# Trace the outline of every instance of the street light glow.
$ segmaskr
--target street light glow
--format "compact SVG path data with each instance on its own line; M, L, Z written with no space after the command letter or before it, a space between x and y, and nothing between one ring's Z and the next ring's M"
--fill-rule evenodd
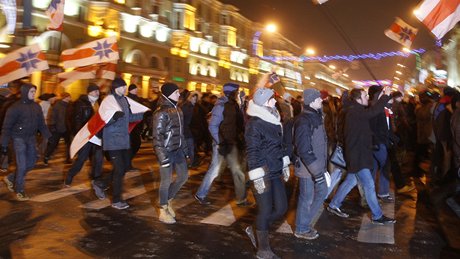
M393 78L396 80L400 80L400 78L396 77Z
M314 49L309 47L309 48L306 49L306 54L309 55L315 55L315 53L316 53Z
M413 12L414 15L416 16L421 13L420 12L418 9L414 9Z
M409 53L412 51L410 49L405 47L406 48L401 49L405 52Z
M405 66L399 63L398 62L397 66L404 68Z
M402 72L398 71L396 71L396 74L402 75Z
M268 24L266 27L266 30L271 33L276 32L277 28L277 26L275 24L271 23L272 24Z
M337 69L335 68L337 67L333 65L329 65L329 68L333 70Z

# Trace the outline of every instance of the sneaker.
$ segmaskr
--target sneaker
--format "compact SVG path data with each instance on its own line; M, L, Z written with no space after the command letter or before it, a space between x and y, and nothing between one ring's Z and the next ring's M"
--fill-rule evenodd
M169 213L167 209L167 205L163 205L162 207L161 205L159 216L159 221L160 221L166 224L172 224L176 223L176 221Z
M92 186L95 192L95 195L99 198L97 199L104 200L106 197L104 190L95 184L95 183L94 179L91 183L92 183ZM112 205L113 207L113 204Z
M379 225L392 224L396 223L396 220L391 218L385 217L387 216L382 215L382 217L380 217L380 218L376 220L372 220L372 223L375 224Z
M13 182L12 182L8 179L9 178L5 176L3 179L3 180L6 185L6 186L10 192L14 192L14 186Z
M413 191L415 189L415 185L411 184L412 185L406 185L401 188L397 190L397 193L401 194L403 193L407 193Z
M327 211L329 211L329 212L338 216L342 218L347 218L350 216L347 213L343 212L338 208L333 208L329 206L327 206Z
M211 203L206 197L200 198L199 196L195 195L194 194L194 198L202 205L210 205Z
M299 233L300 232L295 232L294 235L295 237L308 240L313 240L318 238L319 236L318 232L314 230L311 230L311 231Z
M389 195L385 196L378 196L378 197L382 202L387 203L392 203L394 202L394 198Z
M250 202L246 200L245 201L238 203L237 204L238 207L247 208L253 207L254 205L255 204Z
M17 200L22 201L26 201L30 199L29 196L28 196L23 192L19 192L17 193L16 194Z
M120 201L115 203L114 204L113 202L111 206L116 209L121 210L126 209L130 207L129 204L124 201Z

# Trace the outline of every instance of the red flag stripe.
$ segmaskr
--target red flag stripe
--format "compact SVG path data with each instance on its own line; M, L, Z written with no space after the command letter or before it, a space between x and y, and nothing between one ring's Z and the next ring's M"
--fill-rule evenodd
M66 55L61 55L61 61L76 60L86 58L93 56L96 51L94 49L86 48L87 49L82 49L78 50L72 54Z
M20 63L14 60L7 63L1 67L0 68L0 76L2 76L12 72L20 68Z
M456 0L440 0L439 2L434 9L432 9L430 13L426 16L423 22L429 29L429 30L433 30L437 25L443 21L453 13L454 13L460 3L460 1Z
M90 133L91 134L88 139L89 139L92 137L104 127L105 123L105 122L101 117L99 113L96 113L95 115L91 117L91 118L88 122L87 126Z

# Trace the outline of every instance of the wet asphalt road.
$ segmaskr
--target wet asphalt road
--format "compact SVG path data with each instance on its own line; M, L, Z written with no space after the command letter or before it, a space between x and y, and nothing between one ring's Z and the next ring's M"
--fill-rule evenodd
M254 258L254 251L243 231L244 227L252 223L255 217L256 208L240 208L235 206L232 179L228 171L214 184L209 197L212 202L209 206L201 206L193 198L208 165L208 160L197 170L191 170L189 180L179 193L175 202L178 223L171 225L159 223L157 210L159 179L158 167L149 142L144 144L133 164L142 171L127 174L125 193L129 196L130 209L122 211L111 208L108 201L98 201L89 186L88 165L76 176L70 189L61 192L64 174L70 166L65 164L62 152L57 153L47 168L41 163L27 176L26 190L33 199L27 202L19 202L0 182L0 258L209 258ZM368 211L360 207L357 191L353 191L341 208L350 214L350 219L341 219L325 211L321 215L316 226L320 236L316 241L306 241L295 238L288 227L294 227L295 213L295 191L290 197L290 207L285 220L278 222L271 233L271 244L274 251L283 258L443 258L446 244L441 235L435 218L428 206L423 194L412 193L408 196L397 195L394 209L397 222L394 228L394 244L372 244L358 241L358 235ZM105 171L110 170L110 165L106 162ZM296 183L291 178L290 189Z

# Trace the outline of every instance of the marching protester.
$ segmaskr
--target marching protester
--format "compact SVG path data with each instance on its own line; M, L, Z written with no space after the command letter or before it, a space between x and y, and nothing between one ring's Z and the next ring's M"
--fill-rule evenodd
M144 125L143 121L141 121L131 130L130 135L130 149L131 155L128 168L128 171L138 171L138 169L132 166L132 161L135 156L139 150L141 146L142 141L141 137ZM130 84L128 88L128 94L127 96L131 99L139 103L143 103L141 99L138 95L138 89L136 85L134 84Z
M199 160L195 153L195 142L194 137L192 133L191 124L196 114L194 111L196 106L199 99L199 93L195 91L189 93L186 99L180 106L183 113L184 119L184 126L183 124L185 141L186 141L188 149L188 156L190 157L191 163L188 167L196 167Z
M126 172L129 168L130 152L129 123L141 121L143 117L143 113L147 108L125 96L126 88L126 82L120 78L116 78L112 82L111 89L111 93L105 97L100 106L99 111L103 119L108 114L106 123L103 127L102 132L102 144L103 150L107 153L113 168L112 172L108 177L96 179L91 182L96 195L100 199L106 199L105 191L111 183L112 187L112 207L120 210L129 208L129 204L122 199L123 187L123 179ZM137 107L143 107L144 109Z
M9 174L3 179L9 191L16 192L16 198L20 201L29 200L29 196L25 193L25 179L26 175L35 165L37 159L36 146L36 134L38 130L44 138L49 138L51 135L46 125L40 105L34 102L36 91L36 86L26 83L21 86L20 90L21 94L21 98L13 104L6 112L5 118L3 122L1 138L1 156L8 155L8 145L11 139L13 146L16 159L16 171Z
M253 206L247 200L247 196L245 183L246 183L245 175L241 168L240 155L243 150L243 138L244 128L243 115L237 101L239 85L232 83L228 83L223 86L224 96L218 99L213 109L209 125L209 130L213 139L212 156L208 170L194 198L201 204L206 205L211 204L207 197L208 193L214 180L219 174L222 165L225 160L232 173L235 188L236 200L237 205L242 207Z
M248 174L254 189L254 195L257 203L258 209L255 225L256 225L256 237L251 227L246 228L246 232L249 236L254 246L257 247L257 258L278 258L271 249L269 242L269 229L273 222L283 216L287 210L287 198L284 181L288 180L290 175L290 171L289 167L290 161L283 144L281 117L275 106L276 102L273 89L265 88L258 88L254 94L253 100L249 101L247 113L250 117L245 130L245 137L247 148Z
M70 187L71 184L75 175L79 173L83 166L85 161L91 156L91 163L92 171L91 169L90 179L96 179L100 177L102 173L103 161L103 153L102 148L99 143L100 140L91 139L77 152L77 159L74 161L65 178L64 187ZM87 95L81 95L74 105L73 124L74 136L80 130L99 109L99 87L95 84L89 84L87 88Z
M44 164L47 165L50 157L54 152L57 147L59 142L61 138L63 138L66 146L66 158L65 163L71 163L69 151L71 141L71 137L70 133L71 129L69 122L70 118L70 107L69 102L71 101L71 97L69 93L65 92L61 94L61 100L57 101L50 109L48 119L48 126L52 134L52 135L48 142L44 157Z
M295 163L295 174L299 179L299 196L297 204L296 217L296 230L294 234L297 238L310 240L318 238L319 234L312 226L312 221L322 205L327 193L327 186L325 176L327 169L327 155L328 153L327 138L324 126L322 110L322 99L319 91L315 89L305 89L303 95L304 105L301 113L296 118L294 124L294 150L297 160Z
M180 189L188 179L187 159L189 159L188 155L187 143L184 137L184 118L181 109L177 106L180 95L178 86L172 83L166 83L161 88L161 95L158 109L154 112L153 119L153 145L156 156L160 165L160 189L159 187L160 211L159 220L164 223L168 224L172 224L176 222L175 217L176 216L171 203L174 198ZM175 181L173 181L173 170L175 170L177 175Z
M357 185L358 181L363 186L365 198L372 214L372 223L377 224L391 224L396 222L396 220L386 217L383 213L377 199L374 182L373 178L370 171L373 166L372 143L372 131L370 127L370 120L381 112L390 99L391 88L385 87L379 99L376 104L368 108L369 98L365 90L355 88L350 93L350 97L351 101L345 109L344 137L345 143L345 157L347 164L348 174L343 182L339 187L334 197L327 207L328 211L340 217L347 218L348 214L340 210L343 201L350 191Z

